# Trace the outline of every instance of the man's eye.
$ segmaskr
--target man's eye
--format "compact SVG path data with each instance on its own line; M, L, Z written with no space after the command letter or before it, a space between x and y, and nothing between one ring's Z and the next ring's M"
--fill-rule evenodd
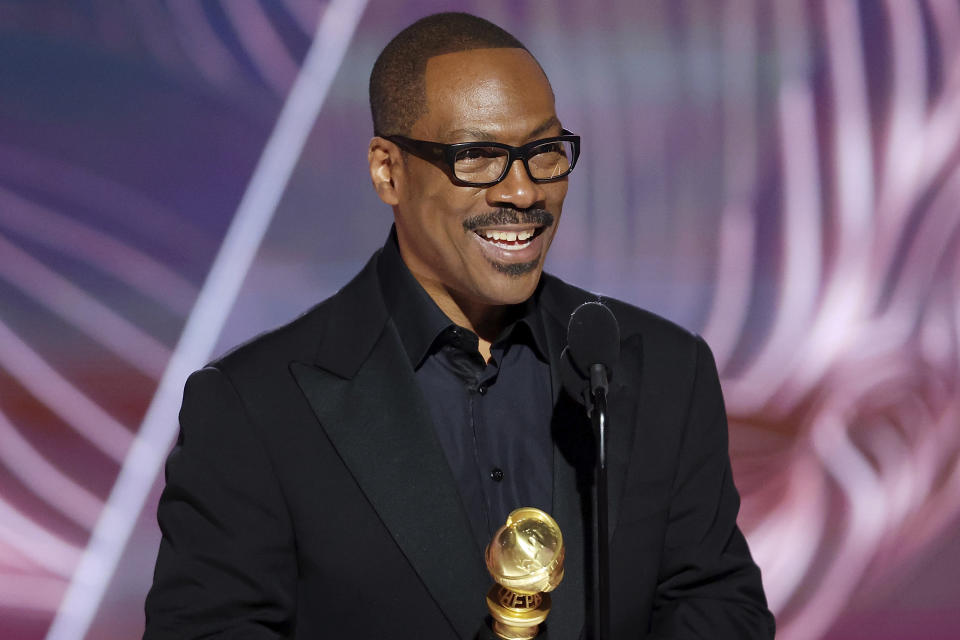
M545 156L568 156L568 152L564 143L560 142L554 142L537 146L532 151L531 155L536 156L544 155Z
M484 147L474 147L462 150L457 156L457 161L476 161L487 160L503 155L503 151L496 148Z

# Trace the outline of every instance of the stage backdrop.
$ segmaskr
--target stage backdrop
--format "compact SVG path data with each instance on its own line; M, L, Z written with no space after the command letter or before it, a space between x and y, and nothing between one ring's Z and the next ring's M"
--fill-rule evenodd
M155 509L185 376L221 351L289 318L336 291L386 238L391 214L371 190L364 157L371 133L365 93L369 68L388 37L418 17L439 10L467 10L498 22L530 46L553 82L563 124L583 137L583 157L575 172L548 268L573 283L650 308L707 337L719 362L731 421L731 451L743 500L742 518L784 640L960 638L960 544L953 532L960 508L960 349L960 4L954 0L659 0L402 2L395 0L143 0L135 1L0 1L0 636L14 640L89 638L107 640L137 637L159 538Z

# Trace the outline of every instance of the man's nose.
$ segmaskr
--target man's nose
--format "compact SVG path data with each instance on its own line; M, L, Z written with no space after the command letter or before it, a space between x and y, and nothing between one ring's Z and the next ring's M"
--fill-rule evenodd
M542 185L532 181L521 159L516 159L512 164L505 179L487 190L487 198L490 203L508 203L518 209L527 209L544 200L544 193Z

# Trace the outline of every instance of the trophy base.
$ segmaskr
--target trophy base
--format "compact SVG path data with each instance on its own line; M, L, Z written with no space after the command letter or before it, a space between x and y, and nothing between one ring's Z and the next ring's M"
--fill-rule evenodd
M520 594L495 583L488 592L486 599L489 610L494 621L493 629L497 636L504 640L528 640L536 637L539 631L539 626L546 618L551 606L550 596L545 593L530 595Z

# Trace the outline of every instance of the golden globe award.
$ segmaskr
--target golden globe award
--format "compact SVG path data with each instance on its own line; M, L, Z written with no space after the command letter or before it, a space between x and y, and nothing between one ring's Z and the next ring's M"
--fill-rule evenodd
M558 525L548 514L536 508L526 507L511 511L506 522L494 535L486 550L485 557L487 569L495 582L487 594L486 601L494 623L494 633L505 640L525 640L534 638L550 610L551 601L548 593L556 588L563 578L565 552L562 535Z

